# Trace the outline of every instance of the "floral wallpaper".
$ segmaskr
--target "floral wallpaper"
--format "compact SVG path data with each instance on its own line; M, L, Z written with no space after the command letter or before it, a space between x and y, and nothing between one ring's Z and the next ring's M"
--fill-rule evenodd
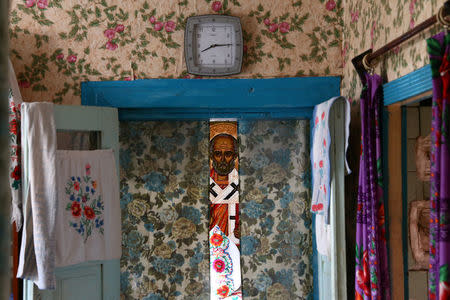
M243 299L285 300L290 299L309 299L313 290L311 258L312 252L310 200L309 135L309 121L240 121L238 126L240 141L240 174L241 190L240 194L241 204L241 264L243 283Z
M169 0L165 1L151 0L121 1L117 0L11 0L10 19L10 54L25 101L51 101L57 103L80 104L80 81L125 80L148 78L193 78L186 71L183 55L184 26L187 17L202 14L228 14L241 17L244 33L244 64L242 73L233 77L245 78L342 75L341 51L342 19L343 10L341 0L319 0L307 1L297 0L281 1L259 0L252 1L236 0Z
M209 208L208 195L208 179L209 175L208 154L209 127L207 122L121 122L120 127L120 144L122 232L121 287L122 299L162 300L167 299L209 299L209 272L208 215Z
M120 132L121 198L123 243L121 265L121 299L142 299L151 300L174 299L209 299L208 194L209 183L208 143L209 127L207 122L122 122ZM308 121L240 121L238 125L240 141L241 254L242 290L245 299L283 300L288 299L307 299L312 293L312 269L310 261L312 253L309 180L310 176L308 152L309 130Z
M356 72L351 62L353 57L371 48L375 50L419 24L438 12L439 8L444 4L445 0L394 0L390 1L384 0L347 0L343 5L343 21L344 25L342 46L343 66L343 78L341 87L342 95L349 97L355 106L362 88ZM377 66L376 72L384 77L387 82L398 78L424 66L429 63L426 51L426 44L424 40L443 28L439 26L434 26L411 40L401 45L382 57Z

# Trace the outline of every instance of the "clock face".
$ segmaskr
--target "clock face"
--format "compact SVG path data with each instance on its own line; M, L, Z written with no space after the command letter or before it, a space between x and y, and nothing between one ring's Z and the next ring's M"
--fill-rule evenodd
M192 74L215 76L237 74L241 69L243 48L242 47L242 33L239 18L229 16L211 15L191 17L187 19L185 38L185 56L188 72Z
M200 66L214 67L215 66L232 66L236 51L236 47L235 35L233 31L233 25L227 24L206 23L194 26L195 38L196 43L195 47L196 59L196 64Z

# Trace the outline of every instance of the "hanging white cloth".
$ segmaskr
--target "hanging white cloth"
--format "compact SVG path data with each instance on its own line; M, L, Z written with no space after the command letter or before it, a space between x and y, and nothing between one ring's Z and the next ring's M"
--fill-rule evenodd
M338 100L345 100L345 152L345 156L348 146L349 129L350 119L350 106L347 100L343 97L335 97L314 107L313 117L314 125L312 132L311 164L312 168L313 191L311 209L313 213L324 215L326 224L329 224L329 210L331 189L330 188L330 176L331 172L330 159L330 152L331 138L329 124L329 117L330 111L334 103ZM346 159L345 164L347 175L351 172L349 168Z
M119 259L121 255L121 218L119 188L114 154L112 150L76 151L58 150L56 155L57 189L58 208L56 238L56 266L60 267L80 263L85 261Z
M316 213L315 218L315 227L316 245L318 253L325 256L330 257L331 257L331 225L326 224L324 216Z
M23 183L24 212L23 217L23 229L17 277L31 280L41 289L55 289L55 277L54 273L55 259L55 219L57 207L56 198L56 179L55 168L56 134L54 115L53 103L22 103L21 109L22 113L22 161L23 171L26 179Z

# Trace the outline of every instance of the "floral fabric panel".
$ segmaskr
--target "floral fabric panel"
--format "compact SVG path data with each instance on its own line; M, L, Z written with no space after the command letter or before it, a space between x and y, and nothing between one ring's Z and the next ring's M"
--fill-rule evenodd
M210 122L209 153L210 176L209 183L210 217L209 227L210 235L217 236L221 234L225 236L226 248L217 248L213 243L212 238L210 241L210 251L211 299L241 299L240 258L238 247L240 243L239 216L239 185L238 160L237 122ZM229 258L229 263L233 265L233 272L227 272L216 266L215 263L225 256ZM227 252L228 248L233 250ZM221 250L220 254L217 249Z
M431 188L430 195L430 256L429 279L429 299L450 299L450 208L450 104L450 35L443 32L427 40L433 83L432 115L431 134L431 151L430 162L431 166L430 183Z
M59 267L95 260L119 259L121 255L121 234L118 176L113 150L77 151L58 150L56 155L57 188L58 210L56 221L56 265Z
M240 150L240 172L241 192L240 197L241 209L240 213L241 241L241 266L243 282L242 292L244 299L265 299L269 300L308 299L313 295L313 281L311 261L312 245L310 199L309 120L294 120L290 121L239 121Z
M209 131L207 122L169 121L167 122L121 122L120 127L120 155L122 230L121 287L122 299L142 299L151 300L175 299L210 300L209 274L208 213L209 209L208 190L209 185L208 150Z
M16 229L20 230L22 223L22 203L21 196L22 192L21 167L21 155L20 138L21 140L20 129L21 125L20 120L20 104L16 105L14 101L14 97L10 88L9 93L9 143L10 146L9 151L9 178L12 201L12 211L11 222L16 222Z
M329 122L329 118L331 109L336 100L341 99L341 97L334 97L334 98L315 106L313 114L314 126L312 132L312 148L311 153L312 175L313 180L312 187L313 186L311 212L323 215L326 223L329 224L329 211L331 187L330 186L330 158L329 153L331 142L331 138ZM346 108L345 115L345 149L347 149L347 143L349 134L350 112L349 102L345 101ZM346 162L346 169L348 173L350 171Z
M215 225L210 231L209 235L210 243L210 265L211 299L224 299L235 300L242 299L242 294L240 289L241 281L240 258L239 250L235 244L228 236L221 231L219 226Z
M361 95L361 147L356 220L355 279L355 299L390 299L390 285L387 253L384 205L383 196L383 182L381 133L382 119L381 109L383 104L382 93L382 78L376 74L365 74L366 85Z

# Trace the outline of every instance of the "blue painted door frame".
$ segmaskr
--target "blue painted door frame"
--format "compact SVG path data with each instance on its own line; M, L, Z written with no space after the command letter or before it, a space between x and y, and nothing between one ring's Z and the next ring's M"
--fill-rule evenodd
M432 83L431 68L429 64L425 66L397 79L383 85L384 103L383 120L384 118L383 139L383 166L385 171L384 182L384 187L385 215L389 217L388 196L389 183L388 154L388 144L387 144L389 133L387 129L389 122L389 115L386 108L387 106L407 100L413 97L423 94L432 90ZM407 210L408 205L407 196L406 159L407 155L406 146L406 131L407 127L405 107L402 107L401 131L402 141L402 208L403 214L402 224L403 264L404 286L403 285L405 299L409 298L408 258L408 248L407 244L408 240L408 233ZM389 230L386 230L387 235L385 236L389 242ZM389 229L389 218L386 218L386 225ZM390 246L388 242L388 253L390 253ZM413 102L420 101L424 99L418 99Z
M153 120L179 120L221 118L254 119L311 119L314 106L331 98L340 95L340 77L304 77L300 78L240 79L159 79L128 81L100 82L82 82L82 105L115 107L119 109L119 120L124 121ZM314 287L313 298L319 300L317 255L315 250L312 258L314 277ZM313 249L315 249L315 237L314 226L312 226Z

